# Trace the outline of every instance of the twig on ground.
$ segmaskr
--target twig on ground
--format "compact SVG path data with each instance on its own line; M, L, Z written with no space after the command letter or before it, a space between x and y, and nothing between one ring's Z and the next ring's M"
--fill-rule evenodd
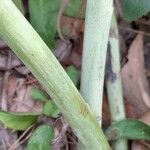
M14 150L20 145L26 141L32 134L32 130L25 138L25 139L20 142L20 141L26 134L31 128L33 128L34 125L31 126L25 130L22 134L11 146L8 150Z
M137 30L130 28L125 28L119 27L119 29L123 31L123 30L126 31L135 33L147 36L150 36L150 33L145 33L147 32Z
M55 144L61 141L61 140L64 136L65 132L66 132L69 125L67 124L69 123L65 123L61 117L61 120L63 124L63 126L60 132L59 136L52 141L52 144Z

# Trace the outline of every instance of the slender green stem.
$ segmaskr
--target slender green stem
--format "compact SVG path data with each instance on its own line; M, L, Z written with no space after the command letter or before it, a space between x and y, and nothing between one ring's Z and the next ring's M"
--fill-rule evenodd
M81 86L81 94L94 112L100 121L102 117L102 99L103 89L104 77L105 63L107 47L109 32L111 20L113 9L113 0L88 0L87 3L86 15L85 24L84 41L83 54L82 65ZM101 125L101 120L100 122Z
M123 98L121 81L120 76L120 62L119 39L118 30L115 13L113 13L113 15L111 25L109 41L110 43L108 59L110 59L110 61L108 61L112 64L108 64L109 66L108 68L106 67L108 74L106 74L107 80L106 79L107 85L107 92L108 96L109 104L111 115L112 123L116 121L121 121L119 120L125 119L125 114ZM114 149L117 150L127 150L127 141L123 139L119 139L121 140L117 140L114 144Z
M97 150L109 150L110 148L105 136L100 128L95 116L85 102L73 83L55 57L50 50L37 33L28 22L21 13L16 7L11 0L0 0L0 34L1 38L5 41L14 52L24 63L41 83L63 114L65 118L68 122L75 132L79 139L86 148L86 149Z

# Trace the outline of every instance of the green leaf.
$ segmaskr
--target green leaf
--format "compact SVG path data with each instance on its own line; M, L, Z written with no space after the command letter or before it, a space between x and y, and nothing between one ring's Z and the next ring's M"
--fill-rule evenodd
M122 7L123 17L126 18L124 19L128 21L132 21L136 20L144 15L146 15L149 11L150 13L150 0L122 0L122 4L121 2Z
M83 1L79 0L70 0L65 10L64 14L71 17L75 17L84 18L85 16L85 9L86 8L82 9L82 5Z
M31 91L30 95L31 97L32 98L36 100L39 100L45 102L47 101L47 99L44 93L40 90L36 88L32 88Z
M13 0L14 3L18 8L21 12L22 14L26 14L25 13L23 5L22 0Z
M52 118L57 118L59 116L60 112L60 111L53 101L52 100L48 100L43 92L38 89L34 88L33 87L30 94L33 99L43 101L41 102L46 102L44 105L43 109L43 113L47 116L54 117Z
M34 131L33 135L30 138L28 142L27 149L30 150L50 150L52 149L49 143L53 140L54 136L54 132L53 127L47 125L43 125L39 127Z
M51 100L47 102L46 102L43 109L43 113L47 116L49 116L55 118L59 117L60 111L53 101Z
M49 48L53 48L54 44L54 41L56 33L56 23L57 17L59 10L61 2L61 0L29 0L29 7L30 21L35 30L39 33L42 38L49 47Z
M139 120L129 119L125 119L127 120L123 120L115 123L107 129L106 134L109 140L115 140L121 138L125 138L133 140L150 140L150 126L147 125L142 122L138 121Z
M75 85L77 85L77 84L79 80L80 75L79 74L78 70L76 68L76 66L75 68L72 64L71 66L67 67L66 71L68 75Z
M0 122L2 122L6 127L16 130L24 130L26 129L33 124L37 122L37 117L38 119L39 114L35 113L20 113L8 112L0 111Z

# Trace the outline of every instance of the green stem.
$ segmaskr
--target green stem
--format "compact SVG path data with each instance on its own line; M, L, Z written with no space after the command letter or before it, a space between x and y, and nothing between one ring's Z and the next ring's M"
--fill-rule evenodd
M22 13L23 14L25 14L25 10L24 9L22 0L13 0L14 3L17 7Z
M109 32L111 20L113 9L113 0L88 0L87 2L87 6L85 24L84 42L83 53L82 65L81 86L81 94L94 112L100 121L102 117L102 99L103 89L104 77L105 63L107 47ZM101 120L100 122L101 125Z
M123 98L121 81L120 76L120 59L119 42L118 27L117 25L115 13L113 13L112 21L111 24L110 35L109 39L110 45L109 59L111 60L111 64L107 64L110 65L109 68L112 67L112 70L107 70L109 73L107 76L107 81L106 79L107 87L107 92L108 96L109 104L111 115L112 123L116 121L121 121L119 120L125 119L125 114ZM120 139L115 142L114 143L114 149L117 150L127 150L127 141L124 139Z
M0 0L0 36L31 71L35 76L42 84L48 93L52 98L68 122L75 132L79 139L86 148L90 148L92 150L109 150L110 148L105 136L100 128L95 116L85 102L73 83L57 60L54 56L50 50L37 33L28 22L21 13L16 7L11 0Z
M81 87L81 91L80 89L81 94L94 112L101 125L102 111L102 99L103 89L104 75L105 63L107 47L109 33L111 18L113 10L112 4L114 0L103 0L99 1L87 0L86 16L85 21L84 42L83 53L82 66ZM78 147L80 150L84 150L85 148L83 144L79 142Z

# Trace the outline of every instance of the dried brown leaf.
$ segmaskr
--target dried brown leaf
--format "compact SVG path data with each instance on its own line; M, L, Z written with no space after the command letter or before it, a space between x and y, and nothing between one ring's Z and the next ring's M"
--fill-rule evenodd
M147 111L150 107L150 91L147 79L145 75L144 63L143 52L143 36L139 34L135 39L131 45L129 49L128 57L128 61L123 67L121 73L123 84L123 89L124 95L134 106L138 111L138 115L140 115Z
M15 67L15 70L19 73L23 75L28 75L30 73L29 69L25 66L18 66L20 67Z
M148 144L147 143L143 143L138 141L135 141L132 143L131 150L149 150Z
M70 56L72 52L72 43L68 41L67 43L60 39L56 40L56 48L54 50L55 55L60 62L63 62L67 60Z
M125 100L125 105L126 117L129 118L138 118L138 110L137 110L135 106L134 108L134 106L129 100Z
M146 124L150 125L150 111L149 111L145 113L139 118L141 119L138 119Z
M78 40L78 39L80 35L80 33L83 33L84 27L84 21L80 19L68 17L66 16L62 16L60 22L60 24L62 28L63 29L65 34L69 39Z
M18 136L17 137L17 132L12 132L11 130L7 129L1 125L0 126L0 150L8 150L10 146L11 145L17 140ZM22 150L22 146L20 144L19 149L20 150Z
M7 56L3 55L0 54L0 70L7 70L6 65L7 67L7 58L8 60ZM22 64L20 60L13 54L12 55L11 61L11 65L10 69L11 69Z
M26 80L22 78L16 78L16 80L17 80L15 84L16 84L15 91L15 95L11 96L13 98L9 99L9 111L20 112L42 112L42 104L40 102L32 100L30 96L31 89L33 88L32 86L24 84ZM11 84L10 82L9 84ZM10 88L9 90L11 90Z
M15 95L16 90L17 86L17 80L15 75L10 75L8 79L7 88L7 99L9 102L12 98L13 100L13 98Z
M7 47L7 46L1 39L0 42L0 49Z

